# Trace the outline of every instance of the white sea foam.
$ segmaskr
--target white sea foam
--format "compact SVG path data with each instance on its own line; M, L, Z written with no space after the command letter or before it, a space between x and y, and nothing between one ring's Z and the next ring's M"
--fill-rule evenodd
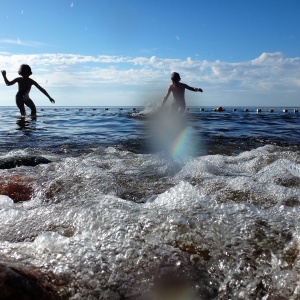
M292 163L290 164L289 164L287 169L295 176L300 177L300 165L298 164Z
M94 299L108 295L112 299L119 299L120 295L129 299L138 299L142 293L160 293L155 289L156 279L176 274L188 282L186 293L192 293L192 299L199 299L200 295L215 296L216 290L219 296L228 295L233 299L242 297L246 300L267 276L269 283L265 287L265 293L280 296L283 289L292 290L297 289L296 269L300 262L296 254L299 248L299 192L300 184L295 175L299 170L295 167L286 169L287 163L299 160L298 153L279 151L269 146L232 157L219 155L194 158L179 166L157 155L140 155L112 148L98 149L85 156L69 158L57 158L53 163L34 167L26 174L34 179L34 193L32 201L22 204L13 204L9 198L1 196L0 217L3 221L0 225L0 252L10 257L39 266L46 272L51 271L64 283L57 288L63 294L73 290L71 299ZM144 203L136 203L131 200L142 198ZM9 174L9 170L1 170L2 174ZM22 172L21 168L14 173Z
M12 199L9 197L4 195L0 195L0 210L6 211L4 210L9 209L13 207L14 207L14 203Z

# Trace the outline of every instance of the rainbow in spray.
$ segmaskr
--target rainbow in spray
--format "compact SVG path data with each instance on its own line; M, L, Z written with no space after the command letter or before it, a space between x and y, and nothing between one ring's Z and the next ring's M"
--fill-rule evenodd
M186 127L186 128L182 130L176 139L171 149L171 154L173 158L173 159L178 160L184 156L187 152L190 145L190 138L189 140L190 132L190 127Z

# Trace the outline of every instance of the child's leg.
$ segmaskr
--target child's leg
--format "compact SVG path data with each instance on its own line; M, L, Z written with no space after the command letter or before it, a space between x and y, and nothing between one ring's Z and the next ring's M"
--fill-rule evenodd
M22 116L25 116L26 114L24 103L23 98L23 96L16 95L16 104L19 109Z
M28 99L27 98L25 102L26 106L28 106L31 110L31 115L34 116L36 115L36 107L33 101L29 98Z

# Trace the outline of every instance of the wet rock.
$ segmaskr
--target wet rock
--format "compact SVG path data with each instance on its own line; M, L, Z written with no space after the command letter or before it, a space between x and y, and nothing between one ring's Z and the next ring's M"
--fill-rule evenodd
M0 178L0 193L1 195L5 195L11 198L15 203L23 201L29 201L31 198L34 190L33 189L31 185L32 179L30 178L25 178L15 175L14 176L8 177L4 177Z
M27 266L12 262L7 262L0 259L0 300L10 300L14 299L23 300L54 300L61 299L55 291L50 282L48 278L32 266Z
M25 157L20 156L18 157L14 157L4 158L0 159L0 169L9 169L21 166L35 166L41 164L47 164L51 162L51 161L43 157L29 156L23 156Z
M291 196L293 197L288 197L288 198L283 200L282 203L284 205L288 207L295 207L300 206L300 202L298 197L296 196Z

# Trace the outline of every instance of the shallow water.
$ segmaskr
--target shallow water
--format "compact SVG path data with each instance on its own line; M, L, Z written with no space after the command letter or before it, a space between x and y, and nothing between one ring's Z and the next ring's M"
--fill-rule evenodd
M35 265L51 277L56 290L65 299L299 299L299 256L300 162L298 133L299 116L291 110L287 114L278 108L273 114L265 110L261 113L237 111L214 112L208 107L204 112L191 107L185 119L169 120L167 116L151 117L146 109L118 108L45 108L40 111L36 120L18 118L15 108L3 108L0 114L0 161L4 167L0 169L0 220L0 253L10 259ZM15 163L15 167L7 168L8 163Z

